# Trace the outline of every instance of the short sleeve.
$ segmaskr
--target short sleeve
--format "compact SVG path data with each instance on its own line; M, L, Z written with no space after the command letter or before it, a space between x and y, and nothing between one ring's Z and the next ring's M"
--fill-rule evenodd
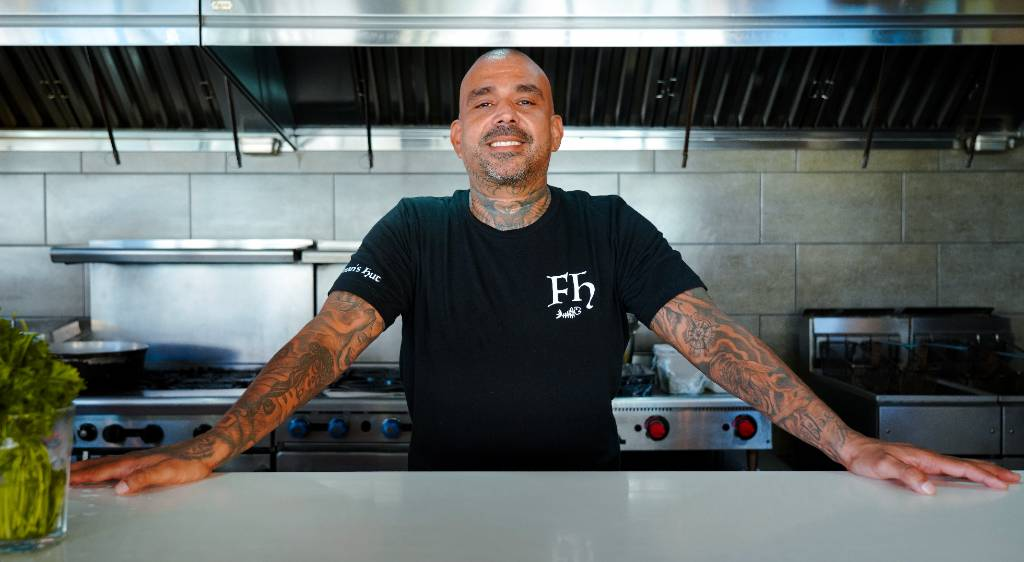
M413 271L410 235L411 229L405 200L402 200L372 227L351 259L332 286L329 292L340 291L350 292L364 299L380 313L387 328L406 309L411 301L413 282Z
M699 287L707 288L700 278L684 261L679 252L671 248L661 232L649 221L620 198L616 198L614 234L616 251L616 278L620 297L628 312L632 312L644 324L649 326L654 316L666 303L682 292Z

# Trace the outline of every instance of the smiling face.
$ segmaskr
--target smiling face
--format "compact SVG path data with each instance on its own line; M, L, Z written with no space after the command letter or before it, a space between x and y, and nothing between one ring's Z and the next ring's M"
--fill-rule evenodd
M452 144L458 156L463 160L473 187L482 189L507 187L516 192L546 187L546 174L551 153L558 149L563 133L561 118L554 114L549 81L543 71L527 56L517 51L501 49L484 54L468 71L461 84L459 119L452 123L450 135Z

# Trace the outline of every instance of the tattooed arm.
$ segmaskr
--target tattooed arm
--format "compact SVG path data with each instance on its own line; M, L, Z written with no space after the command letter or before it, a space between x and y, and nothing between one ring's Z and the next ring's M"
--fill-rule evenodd
M190 482L204 478L217 466L250 447L283 422L292 411L315 396L338 377L384 329L383 319L373 307L354 294L338 291L330 295L320 313L294 336L267 364L236 403L211 430L193 439L180 443L119 456L112 456L75 463L72 467L71 483L97 482L118 479L117 493L134 493L150 486Z
M722 312L704 295L689 291L676 296L655 315L651 327L658 336L671 344L701 371L727 390L769 416L772 421L790 433L819 449L852 472L868 477L900 480L917 492L933 494L934 488L925 474L943 474L971 479L995 488L1006 488L1007 484L1020 481L1016 474L986 462L951 458L903 444L887 443L868 438L852 430L791 371L763 342Z

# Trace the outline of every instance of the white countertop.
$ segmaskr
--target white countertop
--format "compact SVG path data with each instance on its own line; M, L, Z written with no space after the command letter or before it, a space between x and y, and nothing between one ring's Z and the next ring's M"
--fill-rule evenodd
M596 561L765 560L806 561L925 560L1020 560L1024 553L1024 489L1018 485L1003 493L966 483L939 482L937 496L919 496L887 482L874 481L839 472L399 473L240 473L217 475L200 483L121 498L109 488L78 488L71 494L69 534L61 544L33 554L11 556L10 560L83 561L341 561Z

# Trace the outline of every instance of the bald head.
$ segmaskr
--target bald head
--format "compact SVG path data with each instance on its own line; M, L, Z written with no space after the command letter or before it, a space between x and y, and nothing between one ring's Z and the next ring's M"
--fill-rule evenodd
M460 86L460 117L471 99L491 92L494 86L486 78L496 73L508 74L507 69L529 78L516 86L523 92L534 90L543 97L553 114L553 107L550 82L542 68L523 52L513 48L498 48L486 52L478 57L465 74Z
M475 61L462 80L459 101L459 118L452 123L450 137L453 147L466 166L472 188L481 192L486 189L509 189L522 193L546 188L546 173L551 153L559 147L563 133L561 118L554 114L550 82L541 68L525 54L513 49L495 49L484 54Z

